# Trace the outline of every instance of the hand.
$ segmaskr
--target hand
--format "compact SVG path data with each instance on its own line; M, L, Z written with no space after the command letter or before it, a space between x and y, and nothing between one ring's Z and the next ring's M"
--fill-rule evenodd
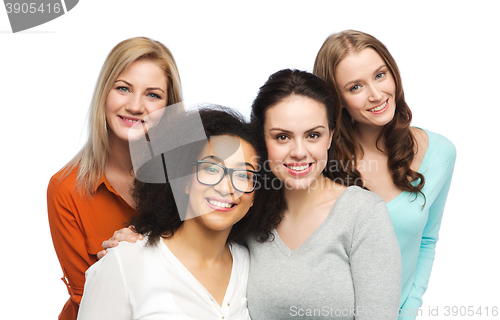
M97 259L99 260L106 255L107 251L106 250L110 248L116 247L120 241L126 241L134 244L138 240L143 240L143 235L136 233L132 230L132 225L127 228L123 228L119 230L114 232L113 236L108 240L102 243L103 250L97 253Z

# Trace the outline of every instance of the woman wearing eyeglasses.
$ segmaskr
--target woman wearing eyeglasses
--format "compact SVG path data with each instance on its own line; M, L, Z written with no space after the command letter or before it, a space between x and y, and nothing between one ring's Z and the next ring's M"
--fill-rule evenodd
M249 255L247 249L233 241L246 235L250 227L255 225L259 212L248 212L253 204L259 164L252 132L241 116L227 110L203 109L198 112L207 138L177 148L145 163L137 170L134 193L139 214L132 222L135 231L145 235L144 240L133 243L122 242L87 271L85 289L77 319L249 319L246 303L246 288L249 266ZM191 132L193 125L187 125L198 113L192 112L172 126L170 121L167 135L160 136L173 141L188 128ZM166 175L166 183L140 182L159 175ZM150 137L154 137L162 122L148 132ZM154 165L158 159L160 166Z

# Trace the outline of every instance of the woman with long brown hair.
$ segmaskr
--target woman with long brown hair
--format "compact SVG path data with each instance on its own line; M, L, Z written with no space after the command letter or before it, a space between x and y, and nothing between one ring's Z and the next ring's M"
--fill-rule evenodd
M134 179L128 141L128 132L133 123L142 122L146 128L150 125L145 116L175 103L178 108L182 99L180 79L176 64L170 50L159 42L148 38L137 37L122 41L112 49L104 63L97 81L90 107L88 126L88 140L82 149L73 159L51 178L47 192L48 216L54 247L64 274L63 280L67 286L70 296L58 319L71 320L76 319L84 286L86 270L97 261L96 255L101 249L101 244L133 217L137 215L134 201L130 192Z
M313 72L326 81L335 94L337 101L343 105L341 119L333 138L339 147L331 151L334 159L347 169L347 179L362 181L364 186L378 194L385 200L400 246L402 261L402 288L400 318L415 319L422 302L422 297L427 287L434 258L435 249L445 203L451 181L456 154L453 144L441 135L411 126L412 114L405 100L398 66L386 47L371 35L359 31L347 30L328 36L317 55Z

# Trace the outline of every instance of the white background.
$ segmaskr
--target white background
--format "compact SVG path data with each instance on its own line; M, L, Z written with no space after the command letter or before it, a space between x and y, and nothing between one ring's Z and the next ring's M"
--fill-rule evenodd
M329 34L346 29L357 29L370 33L384 42L399 64L407 101L414 114L413 124L444 135L454 142L458 154L453 181L447 203L428 291L424 296L423 319L445 319L446 306L482 307L483 315L465 316L464 319L486 319L486 307L500 306L499 255L498 161L500 69L498 45L500 25L497 21L497 1L452 2L420 1L411 3L400 1L293 1L203 2L146 0L142 1L97 1L83 0L72 10L60 18L21 33L12 34L4 6L0 8L0 108L3 120L0 126L1 148L1 203L2 231L0 286L0 319L56 319L68 295L61 278L62 273L52 246L46 212L46 188L48 181L84 144L87 112L98 73L109 51L120 41L135 36L147 36L165 43L175 56L181 75L185 101L189 105L207 102L238 108L248 118L252 100L269 75L282 68L296 68L311 71L317 51ZM436 306L440 317L424 317Z

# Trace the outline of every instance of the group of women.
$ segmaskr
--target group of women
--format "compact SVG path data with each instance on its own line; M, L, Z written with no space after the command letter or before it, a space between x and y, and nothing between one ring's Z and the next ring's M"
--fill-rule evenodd
M333 319L415 319L430 276L439 229L455 161L454 145L441 135L410 126L411 112L405 101L398 67L386 47L371 35L359 31L347 30L328 36L318 53L313 72L285 69L274 73L260 89L253 103L250 124L232 109L214 106L187 112L167 113L158 121L151 121L149 116L182 101L179 75L173 56L163 44L147 38L132 38L119 43L110 53L100 73L91 104L88 140L82 151L51 179L47 192L49 219L54 244L70 296L60 315L61 319L286 319L298 316ZM152 136L174 141L199 123L202 127L203 138L153 156L139 167L133 165L128 132L134 125L144 128L147 142ZM165 176L163 183L146 181L141 176ZM98 254L106 256L96 263Z

